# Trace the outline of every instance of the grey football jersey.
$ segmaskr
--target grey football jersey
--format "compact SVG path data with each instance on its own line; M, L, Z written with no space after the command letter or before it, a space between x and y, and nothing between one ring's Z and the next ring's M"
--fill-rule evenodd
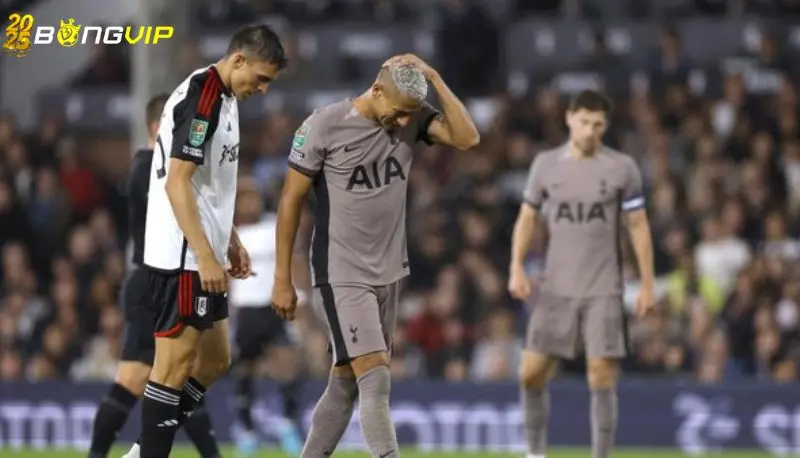
M642 209L645 205L640 172L632 158L609 148L604 148L593 157L580 159L570 155L565 147L539 153L532 164L524 194L525 201L536 209L541 209L550 233L542 289L555 295L569 297L588 297L622 294L621 257L619 239L622 212Z
M406 234L406 215L407 181L411 166L413 145L419 141L429 142L426 130L437 113L429 104L413 115L408 125L389 133L377 123L360 115L349 98L315 111L296 131L289 157L289 166L313 178L313 190L316 200L314 229L311 260L314 284L357 283L372 285L388 285L409 274Z

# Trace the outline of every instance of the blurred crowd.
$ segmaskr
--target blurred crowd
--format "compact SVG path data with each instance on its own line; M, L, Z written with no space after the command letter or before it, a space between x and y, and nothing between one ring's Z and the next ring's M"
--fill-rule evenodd
M607 79L642 71L649 75L649 91L638 87L615 99L616 105L606 142L636 158L646 186L655 247L659 297L658 311L642 321L628 323L632 354L624 361L628 372L637 376L684 377L710 383L743 378L796 382L800 358L800 108L796 70L767 40L750 64L776 74L775 85L755 92L743 72L725 72L720 94L704 94L692 85L683 48L676 35L667 29L647 68L626 68L620 76L621 64L603 60L601 45L590 65L608 72ZM497 75L488 74L479 82L453 82L455 92L481 86L497 109L483 128L481 145L465 154L438 147L420 147L409 180L409 251L412 273L406 283L391 369L396 378L425 377L453 380L502 380L515 378L528 313L536 304L536 293L528 304L511 300L505 290L511 233L529 166L537 153L565 142L564 110L567 98L551 87L531 88L527 96L515 97L496 90ZM117 294L128 263L125 197L122 193L127 141L101 141L89 134L70 132L59 118L45 115L34 130L21 130L11 112L0 117L0 380L53 378L108 379L113 376L124 327ZM266 211L275 208L293 131L307 113L280 112L243 127L240 167L242 179L258 186L265 197ZM295 352L310 377L324 377L328 370L327 337L307 306L292 325ZM127 61L98 48L97 58L73 84L127 84ZM308 294L307 255L314 208L311 201L302 222L296 267L298 286ZM543 268L547 230L541 228L526 266L536 283ZM625 275L630 291L635 291L637 274L630 244L625 242ZM268 352L261 368L265 376L281 368ZM562 364L563 374L580 374L584 368L580 360ZM291 2L225 2L230 8ZM200 66L195 53L186 69ZM776 2L797 7L796 0Z
M625 17L634 18L654 17L675 18L700 15L733 17L748 14L768 15L777 17L800 14L800 2L792 0L537 0L476 0L472 3L482 4L499 18L518 18L533 15L576 17L592 19ZM438 8L457 10L472 0L443 0L439 1L419 0L249 0L232 2L224 0L201 0L198 5L201 19L208 23L231 22L248 22L254 17L277 15L301 22L322 22L334 19L353 21L402 22L418 20Z

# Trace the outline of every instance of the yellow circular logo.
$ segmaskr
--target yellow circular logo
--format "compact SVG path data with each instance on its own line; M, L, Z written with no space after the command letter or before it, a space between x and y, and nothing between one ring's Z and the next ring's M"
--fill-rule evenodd
M74 25L75 18L69 18L68 22L60 21L60 27L57 34L57 39L60 44L65 47L71 47L78 43L78 38L81 25Z

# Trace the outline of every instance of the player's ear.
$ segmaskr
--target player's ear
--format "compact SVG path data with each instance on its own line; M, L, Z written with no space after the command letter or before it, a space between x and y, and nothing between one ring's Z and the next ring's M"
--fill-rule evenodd
M370 89L370 93L373 98L376 99L380 98L383 93L383 87L381 83L379 82L375 82Z
M242 68L246 63L247 59L244 53L240 52L234 52L231 56L231 60L233 64L233 68L238 69Z

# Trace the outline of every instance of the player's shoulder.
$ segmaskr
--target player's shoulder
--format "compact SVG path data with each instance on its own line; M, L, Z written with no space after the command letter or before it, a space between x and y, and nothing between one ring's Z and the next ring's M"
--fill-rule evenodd
M352 108L352 104L347 100L343 100L314 109L305 122L311 123L315 126L329 125L334 124L344 119Z
M346 100L345 100L314 109L312 113L307 117L295 133L296 138L299 136L303 138L310 137L316 138L317 143L328 137L327 133L329 132L330 127L337 124L344 119L352 105Z
M194 70L174 89L170 96L171 101L175 102L187 97L187 95L201 91L206 80L212 74L211 66L205 66Z
M535 155L533 163L537 167L545 167L551 165L564 155L566 150L562 145L558 147L545 149L540 151Z
M636 167L636 163L633 157L619 150L606 146L605 145L600 153L604 159L622 167Z

